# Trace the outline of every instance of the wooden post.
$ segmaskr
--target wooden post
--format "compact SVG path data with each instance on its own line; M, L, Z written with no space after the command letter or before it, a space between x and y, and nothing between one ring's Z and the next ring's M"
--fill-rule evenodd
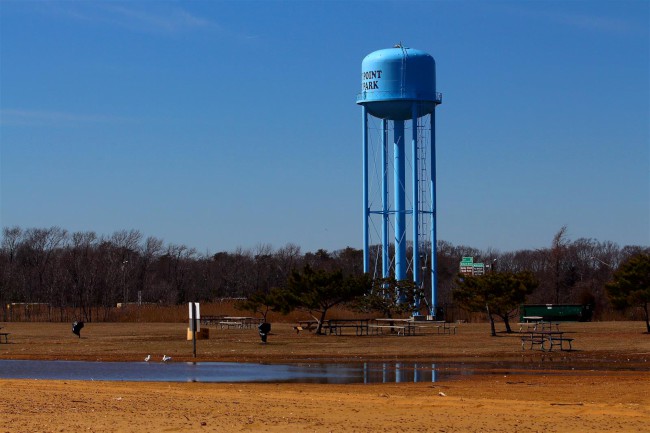
M190 331L192 332L193 350L193 357L196 358L196 334L199 330L200 323L199 320L200 316L199 309L199 304L194 302L189 302L189 311Z

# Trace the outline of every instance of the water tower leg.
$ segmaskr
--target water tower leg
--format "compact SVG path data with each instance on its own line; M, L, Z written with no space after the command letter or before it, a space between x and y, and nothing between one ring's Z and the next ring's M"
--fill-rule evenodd
M437 218L436 212L437 208L436 203L436 160L435 137L435 108L430 115L430 141L430 155L431 167L430 171L431 175L431 254L432 261L431 272L431 314L435 316L437 308L437 270L438 266L437 257L437 228L436 224Z
M381 125L382 129L382 186L382 277L387 279L390 275L390 267L389 246L390 242L389 235L389 204L388 171L388 122L386 119L382 119Z
M366 107L362 105L362 148L363 193L363 267L364 273L369 273L369 226L368 187L368 115Z
M395 278L399 281L404 280L406 276L406 248L405 231L406 226L405 215L405 157L404 134L404 121L400 121L394 120L394 127L394 189L395 211Z

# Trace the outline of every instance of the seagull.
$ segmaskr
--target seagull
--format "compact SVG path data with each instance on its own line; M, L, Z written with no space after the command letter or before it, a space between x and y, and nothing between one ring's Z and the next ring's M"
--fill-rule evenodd
M151 355L147 355L144 360L146 362L147 362L151 359Z
M172 359L171 358L171 357L166 355L163 355L162 362L166 362Z

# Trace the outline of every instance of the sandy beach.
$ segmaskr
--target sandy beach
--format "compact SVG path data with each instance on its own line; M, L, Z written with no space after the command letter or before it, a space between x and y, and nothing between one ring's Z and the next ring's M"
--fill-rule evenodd
M32 323L3 323L3 332L10 332L9 343L0 345L0 359L140 361L149 353L156 361L163 353L173 357L173 362L198 361L271 362L275 363L388 361L467 362L486 366L470 375L434 383L396 383L335 385L312 384L125 382L90 382L63 380L0 379L0 432L122 432L151 431L176 432L487 432L643 432L650 426L650 336L644 333L644 324L637 322L609 322L601 323L569 323L561 325L574 339L574 351L523 351L517 335L500 334L490 338L488 324L460 324L456 335L425 334L414 336L317 336L306 332L296 333L291 324L275 324L267 345L261 345L255 329L211 329L210 339L197 341L197 358L192 355L192 341L187 341L185 323L87 324L80 339L71 334L68 324ZM505 361L519 368L503 370L494 367Z

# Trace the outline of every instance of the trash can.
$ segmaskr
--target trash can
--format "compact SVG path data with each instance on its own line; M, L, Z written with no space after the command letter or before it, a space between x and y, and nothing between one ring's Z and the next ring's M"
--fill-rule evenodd
M262 323L258 326L259 334L263 343L266 343L267 339L267 336L270 332L271 328L271 324L266 322Z
M72 325L72 332L80 338L80 332L81 330L84 326L84 322L80 321L74 321Z

